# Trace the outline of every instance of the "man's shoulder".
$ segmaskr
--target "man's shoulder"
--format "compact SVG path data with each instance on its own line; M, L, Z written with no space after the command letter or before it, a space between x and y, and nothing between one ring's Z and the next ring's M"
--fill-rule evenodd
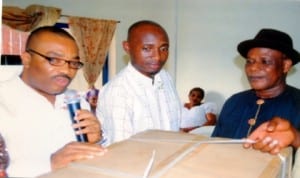
M175 86L173 78L170 74L170 73L165 70L166 69L161 69L159 73L157 73L158 77L165 83L170 83L168 84L173 85Z
M244 91L238 92L232 95L227 99L226 100L223 107L222 108L225 106L228 107L240 106L245 104L249 102L247 101L252 101L253 99L254 97L255 99L255 94L253 90L246 90Z
M291 93L296 96L300 97L300 89L297 88L289 85L287 87L287 91Z
M288 98L292 99L294 103L295 106L296 104L299 109L300 107L300 91L299 89L292 86L287 86L287 94Z
M165 76L169 78L172 78L169 72L168 73L165 69L161 69L159 73L158 74L158 75Z
M9 78L11 79L1 81L0 84L0 95L4 94L7 95L9 93L14 93L20 91L21 93L22 88L22 84L20 79L18 78Z
M128 74L127 70L126 69L125 67L124 69L123 69L119 72L110 80L106 83L100 91L100 93L102 89L103 91L103 89L111 87L115 85L123 85L121 84L125 83L125 79Z
M127 90L129 83L128 85L128 80L129 76L127 68L125 68L118 73L100 89L100 95L102 98L106 96L109 97L114 94L118 93L118 95L124 95L128 89Z
M10 79L1 80L0 83L0 87L3 87L7 85L11 85L9 84L13 82L17 79L15 78L8 78Z

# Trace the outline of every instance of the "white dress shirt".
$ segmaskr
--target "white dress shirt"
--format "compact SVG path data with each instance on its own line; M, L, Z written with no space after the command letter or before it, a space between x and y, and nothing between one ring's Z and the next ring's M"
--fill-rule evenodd
M121 71L118 75L104 86L100 91L96 113L102 124L104 134L104 138L106 138L106 146L114 142L123 140L139 132L149 129L157 129L179 131L179 126L181 114L181 103L171 77L165 70L161 70L158 74L155 75L154 80L140 73L129 63L127 67Z
M71 123L69 112L64 102L64 95L57 95L55 105L54 107L48 100L26 84L17 76L14 79L0 83L0 132L5 140L10 158L10 163L7 171L9 177L33 177L47 172L51 170L50 163L50 155L55 152L69 142L76 140L75 135ZM84 108L89 109L88 103L82 99L81 107Z

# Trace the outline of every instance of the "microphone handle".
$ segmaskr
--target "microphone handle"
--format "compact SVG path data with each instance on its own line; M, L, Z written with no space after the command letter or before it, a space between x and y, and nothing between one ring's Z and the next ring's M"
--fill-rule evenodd
M76 103L70 103L68 104L68 108L70 112L70 115L72 123L77 123L79 122L74 119L75 115L75 112L80 109L81 109L80 104L79 102L74 102ZM76 138L78 142L88 142L87 134L76 134ZM80 127L82 128L77 128L73 130L77 131L82 129L85 127Z

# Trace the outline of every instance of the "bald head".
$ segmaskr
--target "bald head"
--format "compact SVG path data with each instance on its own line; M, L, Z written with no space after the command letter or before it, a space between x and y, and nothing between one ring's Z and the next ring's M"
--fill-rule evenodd
M65 37L74 41L75 41L74 37L71 35L66 31L60 28L53 26L44 26L39 28L38 28L31 32L27 40L26 45L25 44L26 49L29 48L32 43L36 43L34 41L35 37L41 35L39 34L48 33L52 33L60 36Z
M131 41L133 36L134 38L135 36L134 34L142 28L146 28L147 27L151 28L155 28L159 31L160 31L164 34L167 39L168 40L169 40L168 35L164 28L159 24L153 21L145 20L141 20L143 21L139 21L131 25L128 30L127 37L127 41Z

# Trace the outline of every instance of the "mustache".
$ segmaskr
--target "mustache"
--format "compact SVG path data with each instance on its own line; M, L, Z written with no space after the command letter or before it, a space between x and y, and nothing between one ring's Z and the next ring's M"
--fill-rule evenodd
M69 80L69 82L72 81L72 78L69 76L65 74L59 74L54 76L51 78L55 79L60 77L65 78Z

